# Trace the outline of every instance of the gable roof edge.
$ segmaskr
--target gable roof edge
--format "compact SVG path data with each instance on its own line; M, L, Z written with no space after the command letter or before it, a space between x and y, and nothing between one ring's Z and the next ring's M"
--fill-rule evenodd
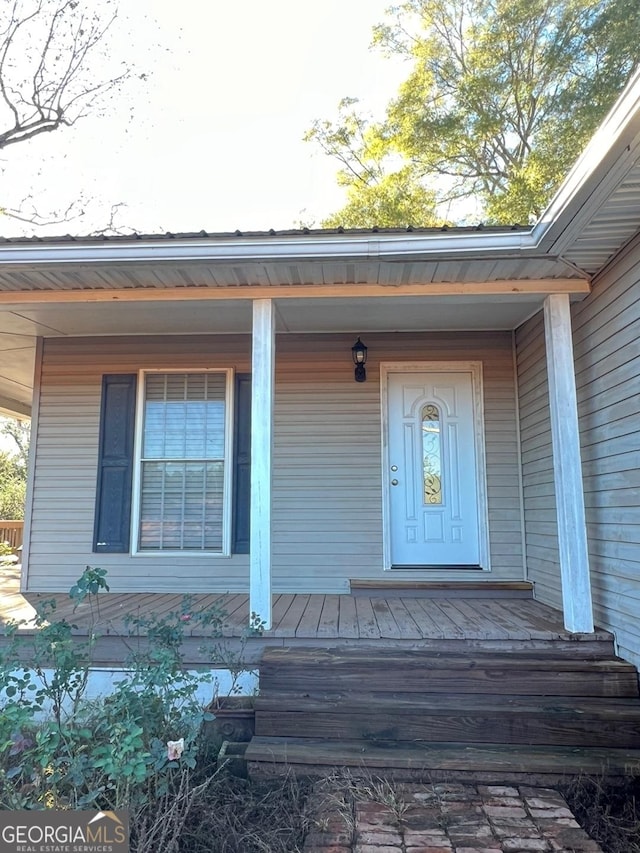
M548 254L561 257L579 235L582 229L616 188L637 160L640 152L640 68L639 66L614 105L595 133L532 230L531 234L534 244Z

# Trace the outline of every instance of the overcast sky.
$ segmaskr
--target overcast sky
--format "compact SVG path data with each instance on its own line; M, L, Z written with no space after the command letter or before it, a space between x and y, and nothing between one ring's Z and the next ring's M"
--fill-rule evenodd
M141 69L153 71L147 84L131 84L105 115L3 151L3 195L0 204L14 204L32 191L39 211L64 207L81 196L95 198L102 215L40 229L40 233L88 233L103 226L110 204L125 203L117 221L141 232L286 228L316 221L341 206L344 196L334 181L337 166L301 138L314 119L335 117L338 101L345 96L360 97L368 110L380 113L405 73L399 62L392 63L369 49L372 26L383 20L388 0L324 0L320 3L305 3L300 0L247 0L235 3L219 0L136 0L120 23L115 50L135 56ZM23 232L25 227L4 217L0 222L0 233L6 236Z

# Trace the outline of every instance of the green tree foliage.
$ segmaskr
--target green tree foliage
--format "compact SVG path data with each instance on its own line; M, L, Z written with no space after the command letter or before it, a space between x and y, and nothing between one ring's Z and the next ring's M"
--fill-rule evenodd
M25 480L28 461L28 457L30 442L30 421L11 418L0 418L0 435L6 437L9 441L12 451L18 456L18 462L24 473Z
M7 520L16 520L24 518L24 513L27 473L27 463L29 444L30 426L29 422L2 418L0 422L0 436L4 436L4 442L10 449L0 451L0 519Z
M373 224L382 227L412 226L418 223L423 226L439 224L435 211L435 194L422 187L413 180L410 170L404 169L380 177L375 183L358 186L349 186L347 193L348 201L338 214L329 217L322 223L326 228L358 228Z
M339 212L323 221L322 225L328 228L391 227L395 226L434 225L438 223L435 193L415 179L414 170L408 165L398 162L394 165L387 146L379 136L378 127L359 114L355 108L358 99L344 98L339 105L339 119L336 125L328 121L316 121L313 128L306 135L304 139L317 141L326 154L337 159L342 164L337 176L338 184L347 188L347 204Z
M26 480L23 468L15 457L6 452L0 451L0 518L6 520L22 519L24 515Z
M440 212L471 198L481 205L483 218L491 222L526 223L536 219L634 70L640 38L640 4L635 0L409 0L390 10L391 20L374 29L374 44L387 53L405 57L411 72L389 105L383 120L376 122L355 112L354 100L343 100L337 121L316 121L306 136L341 163L338 181L348 188L348 205L328 220L328 224L378 225L371 217L384 210L385 224L407 225L407 206L414 226L434 224L434 196ZM406 202L394 210L387 181L407 189ZM419 201L414 214L409 199Z

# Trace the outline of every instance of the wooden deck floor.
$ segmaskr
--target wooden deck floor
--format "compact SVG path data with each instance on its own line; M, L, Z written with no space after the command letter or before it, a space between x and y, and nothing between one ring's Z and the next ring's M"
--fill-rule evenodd
M470 598L416 597L396 592L389 596L369 595L276 594L273 598L273 627L263 637L291 640L367 640L371 641L472 640L508 641L512 640L575 641L575 636L564 630L561 613L532 599L520 598ZM155 612L159 616L182 611L184 599L181 595L156 593L136 594L101 593L98 597L99 611L93 615L87 602L75 608L67 594L19 594L18 569L7 569L0 585L0 621L32 617L39 602L52 598L56 600L58 617L67 619L78 626L78 633L85 633L93 621L103 635L122 635L130 633L126 627L126 617ZM246 633L249 620L249 600L246 594L225 595L193 595L189 609L195 613L213 605L225 612L224 636L239 637ZM204 632L197 627L185 625L187 635L202 636ZM599 630L593 639L609 639L609 634Z

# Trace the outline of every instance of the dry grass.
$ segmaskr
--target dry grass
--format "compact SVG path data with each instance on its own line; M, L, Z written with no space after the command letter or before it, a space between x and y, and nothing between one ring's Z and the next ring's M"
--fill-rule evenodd
M251 782L221 773L210 782L191 810L187 821L180 834L178 849L181 853L301 853L309 824L307 809L308 786L292 776L267 782Z
M589 835L600 844L605 853L640 853L640 778L632 778L618 784L613 784L606 779L583 776L577 778L560 789L578 822Z
M346 769L320 780L297 779L293 774L264 781L252 781L216 771L207 742L199 771L184 776L179 787L157 803L152 813L132 815L132 853L302 853L307 835L326 832L337 821L343 827L345 836L353 838L355 831L355 810L358 802L369 801L384 804L401 824L409 805L401 783L367 774L354 776ZM558 787L581 826L608 853L640 853L640 778L615 783L605 778L580 776ZM424 783L428 788L432 782L425 779Z

